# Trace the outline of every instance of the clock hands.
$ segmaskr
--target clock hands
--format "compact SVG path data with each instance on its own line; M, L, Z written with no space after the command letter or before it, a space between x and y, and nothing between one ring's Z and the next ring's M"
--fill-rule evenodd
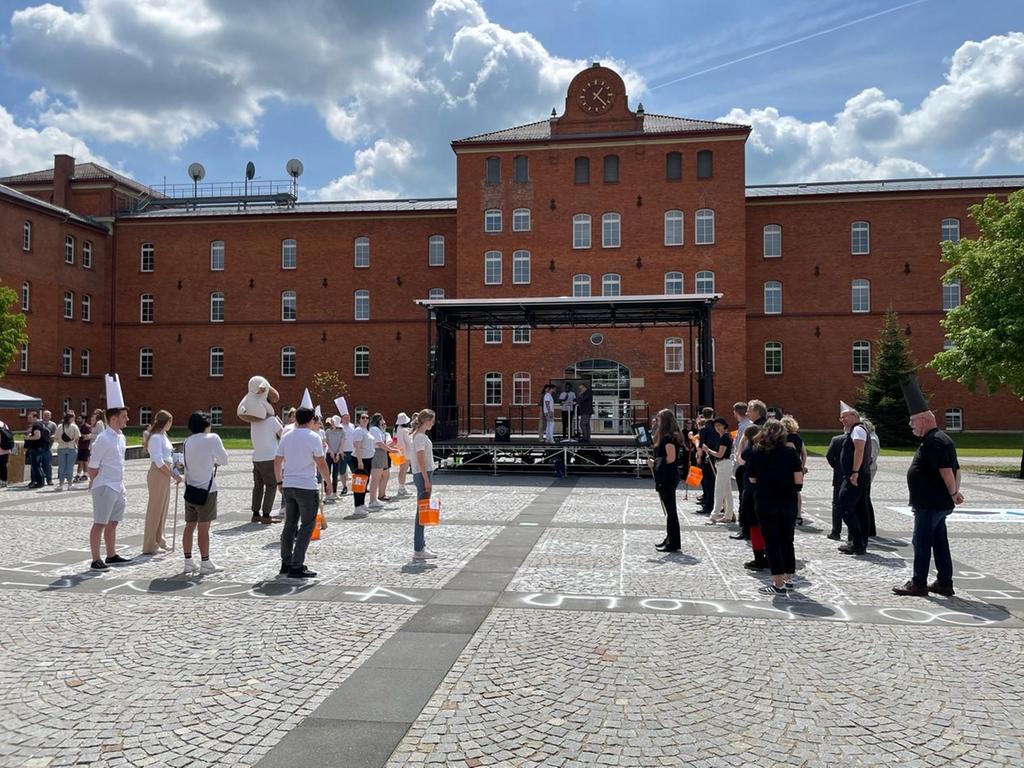
M602 88L592 94L594 98L602 104L602 106L607 106L607 102L601 98L600 93L604 89Z

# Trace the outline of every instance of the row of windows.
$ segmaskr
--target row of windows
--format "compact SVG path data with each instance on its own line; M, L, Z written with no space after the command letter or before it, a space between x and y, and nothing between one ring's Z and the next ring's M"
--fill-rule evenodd
M856 313L866 313L871 312L870 281L866 279L856 279L851 282L851 312ZM782 314L782 283L778 281L766 281L763 285L763 312L767 315ZM943 310L948 311L960 305L960 286L959 281L942 285L942 300Z
M220 378L224 376L225 366L225 350L222 346L208 348L208 369L210 377ZM293 346L283 346L280 351L280 369L282 377L295 377L297 368L297 349ZM370 351L368 346L356 346L353 351L353 374L360 377L370 375ZM139 376L145 378L153 377L155 368L155 357L153 349L148 346L139 349ZM87 362L87 350L83 350L82 364L83 368L83 375L88 375L85 369ZM65 347L65 358L70 354L70 350ZM25 352L27 361L27 350Z
M441 235L430 235L428 239L428 266L441 267L445 265L445 237ZM353 240L353 259L355 268L370 268L370 237L362 236ZM298 247L295 238L287 238L281 241L281 269L290 270L297 269ZM223 240L215 240L210 243L210 271L224 271L226 263L226 248ZM148 273L155 271L155 258L156 250L153 243L143 243L140 247L140 271Z
M76 239L72 234L65 235L64 258L65 263L74 265L76 259L75 255ZM93 243L88 240L83 240L81 248L81 262L83 267L91 269L93 265ZM25 220L23 224L23 251L28 252L32 251L32 240L33 234L31 221Z
M699 209L694 214L695 232L694 241L696 245L713 245L715 241L715 211L711 209ZM679 210L671 210L664 213L663 243L667 246L682 246L684 242L684 213ZM621 248L621 214L613 212L603 213L601 220L601 248ZM591 215L581 213L573 215L572 224L572 241L574 249L588 249L592 247L591 228Z
M63 291L63 301L62 318L69 320L73 320L75 316L75 295L73 291ZM31 282L24 281L21 288L21 310L28 313L31 309ZM81 297L80 308L82 321L91 322L92 298L88 293Z
M776 341L766 341L763 347L763 370L766 375L781 375L783 371L783 343ZM855 340L852 345L852 373L866 375L871 373L871 343L867 340Z
M673 151L665 154L665 180L683 180L683 157L681 152ZM606 183L617 183L620 179L620 157L615 154L609 154L602 157L602 180ZM577 155L574 159L573 170L573 178L575 184L589 184L591 180L590 157ZM713 152L709 150L699 150L696 155L696 178L701 179L711 178L713 174ZM512 180L516 183L526 183L530 181L529 158L524 155L516 155L512 161ZM498 185L501 181L501 158L494 156L485 158L485 180L488 185Z
M61 371L62 375L67 376L73 375L74 355L74 350L70 347L64 347L61 359ZM79 374L82 376L89 376L91 365L91 352L87 349L81 349L79 357ZM27 348L25 354L27 359Z
M782 226L778 224L768 224L763 226L763 258L780 258L782 254ZM865 255L870 253L870 223L865 221L856 221L851 224L851 255ZM940 241L955 243L959 242L960 236L960 220L955 218L945 218L940 221Z
M297 293L290 290L281 292L281 321L297 321ZM370 294L368 290L356 290L354 294L354 319L362 321L370 319ZM212 292L210 296L210 322L223 322L225 318L225 294L221 292ZM155 299L153 294L142 294L140 298L140 322L146 324L155 322ZM444 298L444 290L440 288L430 289L429 298L433 300Z

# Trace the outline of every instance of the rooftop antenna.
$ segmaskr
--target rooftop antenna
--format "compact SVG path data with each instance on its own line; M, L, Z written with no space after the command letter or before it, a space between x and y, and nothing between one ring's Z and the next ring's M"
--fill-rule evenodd
M254 162L250 161L246 163L245 174L245 196L248 197L248 182L254 178L255 174L255 167Z
M202 164L195 162L188 166L188 174L193 181L193 197L197 197L197 188L198 182L202 180L205 176L205 169Z
M286 162L286 171L292 178L292 195L297 198L298 179L302 174L304 170L304 167L300 159L293 158Z

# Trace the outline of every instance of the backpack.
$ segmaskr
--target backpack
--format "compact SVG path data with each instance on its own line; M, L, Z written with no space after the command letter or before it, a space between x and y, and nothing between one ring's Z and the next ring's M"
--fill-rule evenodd
M14 441L13 434L9 428L5 425L0 426L0 449L9 451L13 449L15 444Z

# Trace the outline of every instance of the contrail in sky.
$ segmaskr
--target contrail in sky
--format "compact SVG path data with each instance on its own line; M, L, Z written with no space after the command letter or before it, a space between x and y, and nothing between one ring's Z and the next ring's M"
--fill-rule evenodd
M647 90L652 91L696 77L782 49L870 20L913 6L928 2L928 0L914 0L898 6L884 10L826 29L732 60L650 87Z

